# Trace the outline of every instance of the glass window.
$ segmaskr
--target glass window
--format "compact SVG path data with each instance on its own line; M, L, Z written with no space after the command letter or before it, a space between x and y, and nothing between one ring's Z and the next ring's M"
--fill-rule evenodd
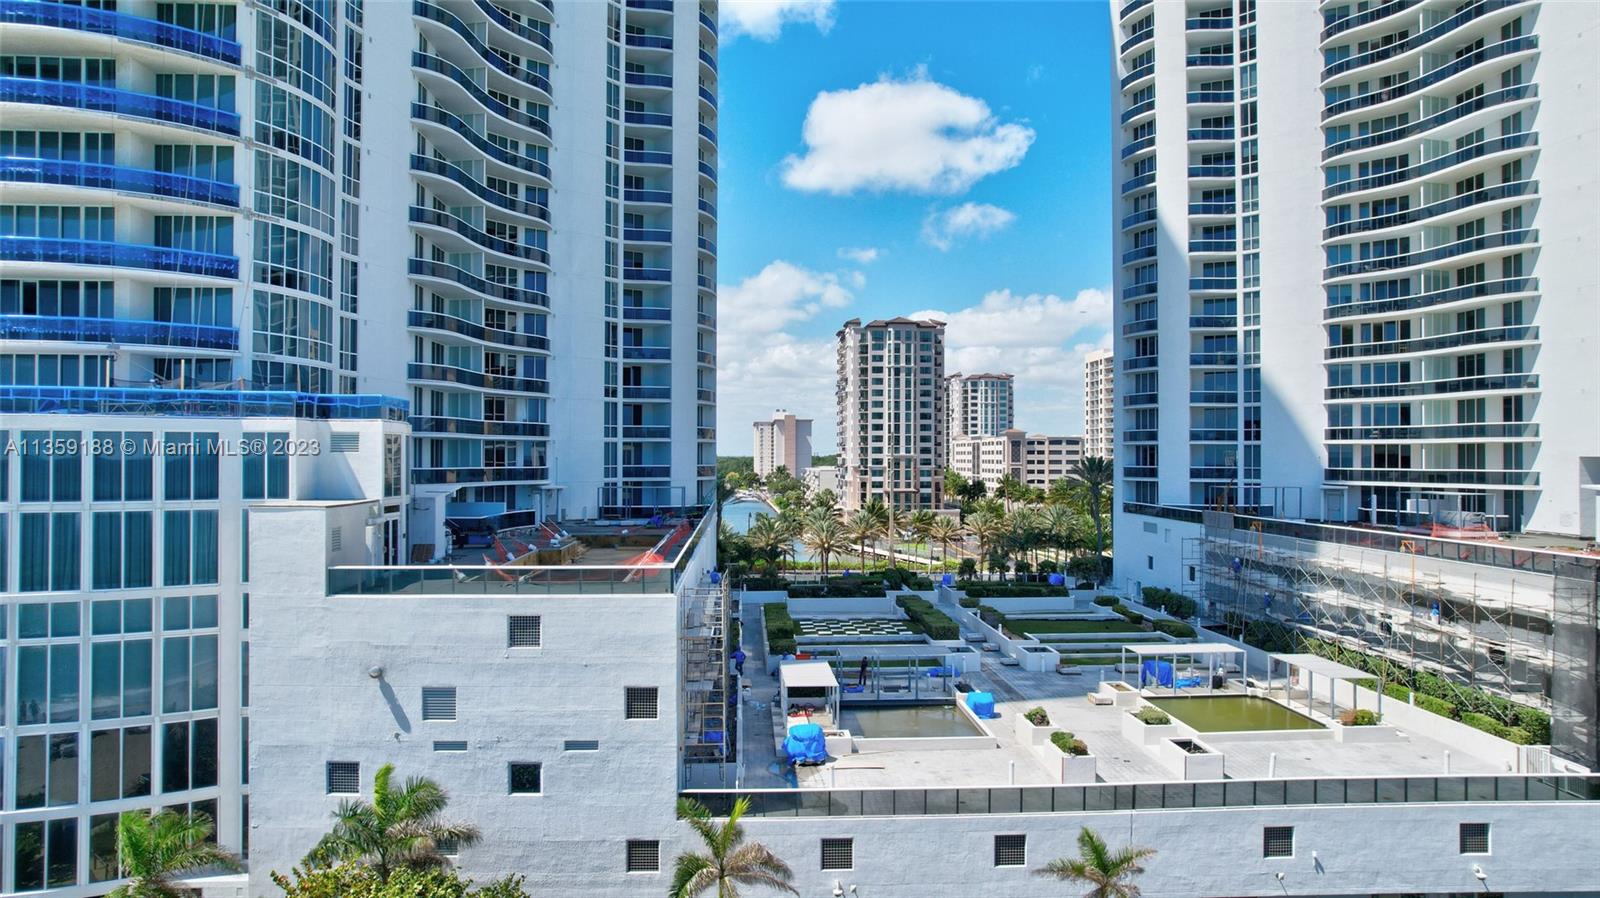
M180 722L164 725L162 783L162 791L169 792L187 790L190 786L190 723Z
M122 687L123 716L128 717L149 715L152 708L152 641L148 639L124 641L122 650L123 664Z
M190 672L190 639L186 637L167 637L162 640L163 660L162 711L167 712L189 711L191 699Z

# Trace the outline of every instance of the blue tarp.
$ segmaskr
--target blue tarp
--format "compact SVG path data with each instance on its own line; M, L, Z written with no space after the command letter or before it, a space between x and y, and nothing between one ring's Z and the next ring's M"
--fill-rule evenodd
M992 693L986 692L970 692L965 695L969 707L977 717L984 719L992 719L998 716L994 707L995 703Z
M1163 686L1169 687L1173 686L1173 666L1169 661L1147 660L1141 663L1140 678L1141 687L1153 683Z
M827 757L824 735L821 726L814 724L799 724L789 729L783 744L784 751L791 764L806 762L821 763L826 761Z
M954 575L949 573L944 573L941 577L941 584L947 587L953 586L954 582Z
M1059 573L1052 573L1048 575L1048 584L1054 586L1061 586L1065 584L1065 576Z

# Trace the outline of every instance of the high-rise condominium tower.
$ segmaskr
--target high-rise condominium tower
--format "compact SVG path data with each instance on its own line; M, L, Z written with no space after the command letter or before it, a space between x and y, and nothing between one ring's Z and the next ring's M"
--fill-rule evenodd
M371 502L371 508L330 535L330 549L382 565L442 556L448 533L562 518L634 515L710 501L715 476L716 8L694 3L423 0L406 5L344 2L63 4L14 0L0 8L0 429L0 586L11 598L0 615L5 803L0 806L0 892L100 895L116 872L110 826L118 810L186 806L214 814L223 844L243 848L249 805L241 748L248 737L249 514L258 502Z
M765 477L781 466L792 476L799 478L811 465L811 440L812 420L798 417L779 409L770 421L756 421L753 426L753 463L755 474Z
M946 398L947 438L953 438L958 435L975 436L997 436L1014 426L1014 404L1013 375L984 373L968 375L957 373L945 377Z
M1084 409L1085 429L1083 447L1083 455L1110 458L1113 454L1114 402L1114 354L1110 349L1090 353L1086 356L1084 370Z
M1405 0L1379 5L1134 0L1111 4L1117 52L1115 96L1118 504L1250 508L1272 515L1395 525L1433 532L1533 531L1594 536L1594 483L1600 479L1600 430L1586 411L1600 400L1591 355L1600 341L1594 264L1596 171L1587 138L1600 124L1591 36L1600 25L1600 8L1592 4L1494 0L1442 6ZM1129 518L1119 531L1118 561L1164 555L1133 542L1161 530Z
M946 446L943 322L899 318L862 323L858 318L847 321L837 333L837 413L841 502L846 509L855 509L875 498L899 508L931 508L942 504Z

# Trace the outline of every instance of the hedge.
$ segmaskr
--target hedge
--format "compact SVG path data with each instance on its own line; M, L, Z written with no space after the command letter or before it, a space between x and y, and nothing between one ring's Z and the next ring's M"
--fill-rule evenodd
M907 594L896 597L895 601L907 614L912 629L925 635L934 640L953 640L961 638L959 627L953 619L919 596Z
M1130 622L1136 624L1142 624L1145 619L1144 615L1131 609L1119 603L1112 606L1112 610L1117 612Z
M769 604L764 607L766 627L767 649L769 655L795 654L797 644L798 624L782 604Z
M970 609L979 607L981 603L979 598L975 597L964 597L958 600L961 607Z
M1154 619L1153 624L1155 630L1177 638L1192 638L1196 636L1196 629L1189 624L1181 621L1162 619Z
M1178 592L1158 587L1144 587L1141 592L1142 602L1147 607L1163 609L1169 614L1180 619L1194 618L1198 611L1197 602Z
M744 589L751 591L777 591L787 589L790 584L785 578L773 576L769 577L763 576L745 576L742 582Z
M1064 596L1068 594L1065 586L1051 586L1047 584L999 584L961 581L957 584L957 588L965 592L967 596L980 598L1003 597L1035 597Z
M1077 739L1073 733L1064 731L1055 731L1050 737L1052 743L1064 753L1076 756L1084 756L1088 754L1087 746L1081 739Z
M1416 706L1432 713L1449 718L1455 718L1457 714L1457 708L1453 703L1422 693L1416 693L1414 697ZM1404 702L1410 701L1413 695L1412 691L1400 683L1387 683L1384 689L1384 694L1389 697Z
M1516 744L1525 745L1534 744L1532 735L1526 730L1520 727L1507 725L1489 716L1473 712L1465 712L1461 714L1461 722Z
M1094 604L1104 607L1110 607L1121 603L1117 597L1109 595L1099 595L1092 600Z

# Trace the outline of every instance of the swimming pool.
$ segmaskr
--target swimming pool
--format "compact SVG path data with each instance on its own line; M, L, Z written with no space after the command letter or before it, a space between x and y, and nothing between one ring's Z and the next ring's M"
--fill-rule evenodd
M1261 697L1236 695L1170 698L1147 698L1148 702L1200 733L1221 732L1325 729L1324 725L1279 703Z
M951 704L896 707L844 707L842 714L842 727L857 737L870 738L980 737L986 735Z

